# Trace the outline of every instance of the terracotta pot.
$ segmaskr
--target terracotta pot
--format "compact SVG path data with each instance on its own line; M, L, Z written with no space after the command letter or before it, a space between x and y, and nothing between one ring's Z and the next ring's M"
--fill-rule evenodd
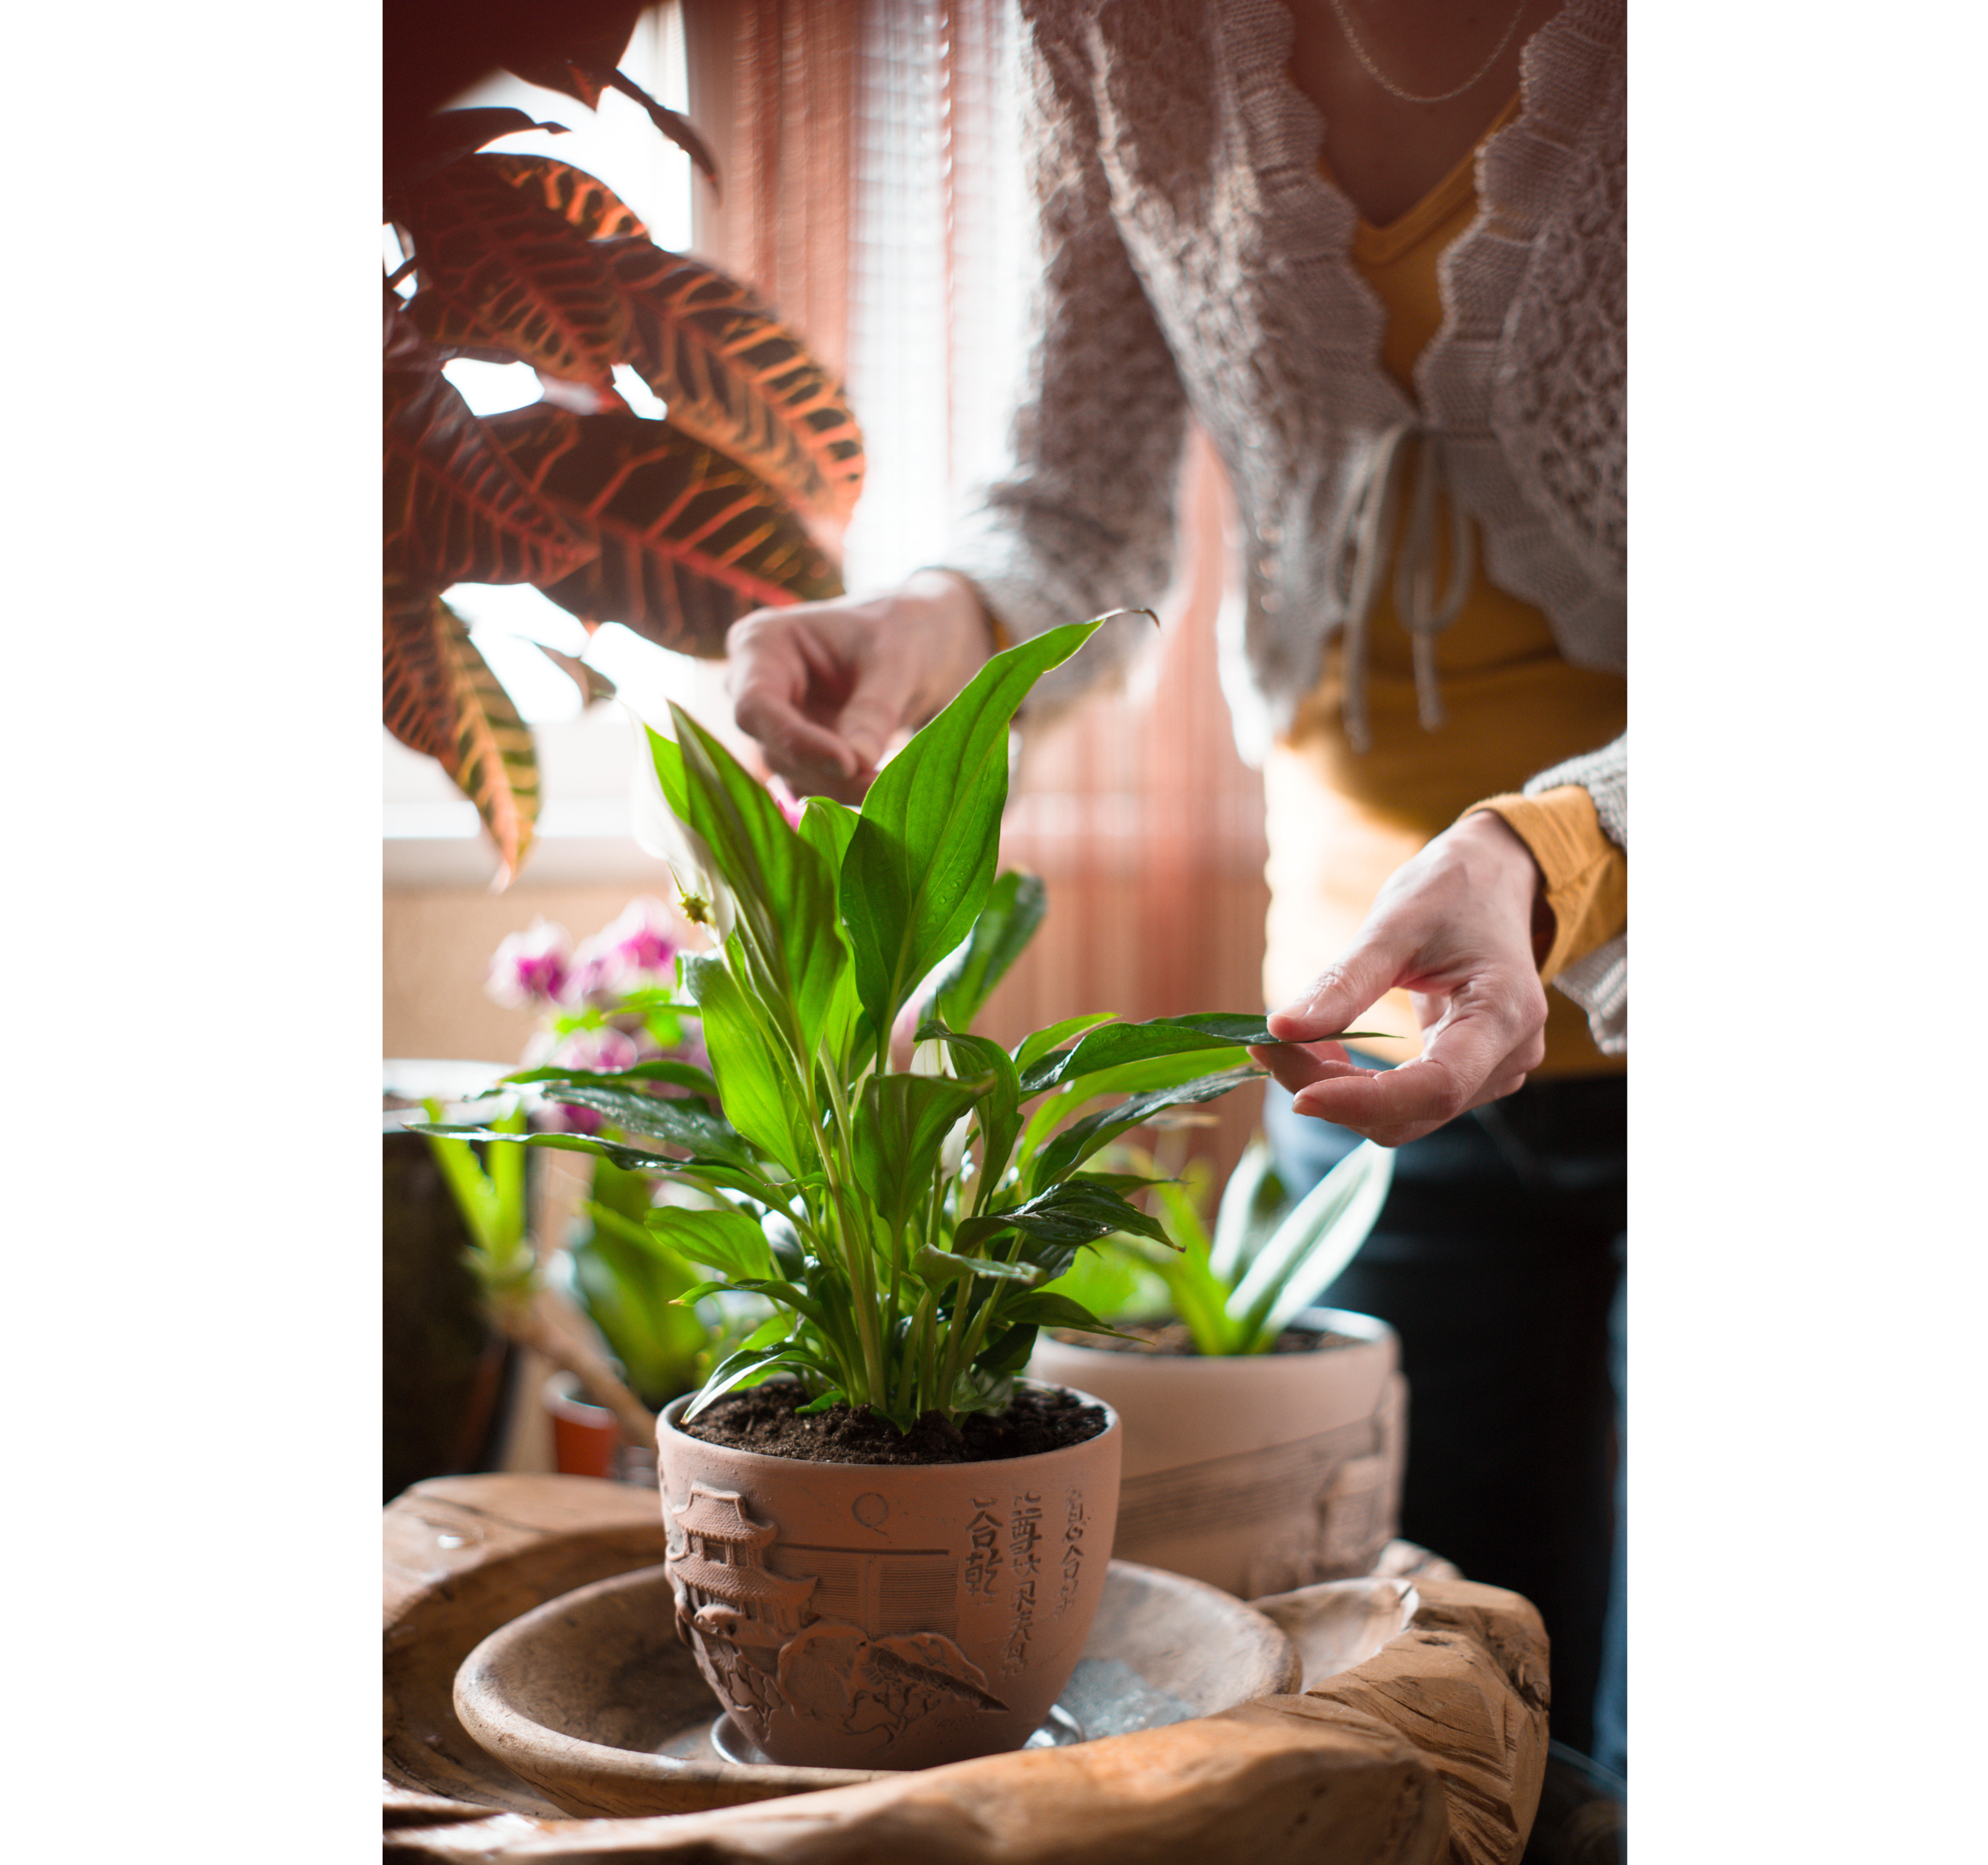
M560 1474L614 1479L620 1475L620 1453L624 1440L613 1412L584 1400L577 1376L565 1370L553 1373L542 1388L542 1402L553 1423L555 1464Z
M787 1765L864 1769L921 1768L1020 1748L1044 1722L1077 1664L1103 1594L1115 1518L1121 1434L1115 1414L1104 1433L1080 1444L1034 1456L966 1464L923 1466L831 1464L784 1458L707 1444L675 1429L688 1398L671 1404L660 1420L658 1461L678 1632L740 1732L769 1760Z
M1040 1336L1029 1368L1033 1376L1094 1392L1120 1413L1124 1429L1124 1470L1114 1555L1192 1576L1247 1599L1365 1573L1396 1532L1405 1447L1405 1383L1398 1370L1398 1337L1384 1322L1341 1310L1308 1309L1293 1325L1351 1339L1315 1352L1213 1358L1113 1351Z

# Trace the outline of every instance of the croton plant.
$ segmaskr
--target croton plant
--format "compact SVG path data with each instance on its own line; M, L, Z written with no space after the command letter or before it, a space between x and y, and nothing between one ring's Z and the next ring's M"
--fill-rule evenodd
M492 147L539 124L516 109L431 109L485 72L500 68L595 106L608 88L632 96L715 184L716 169L695 130L616 69L641 8L633 5L426 6L404 0L387 8L385 215L404 257L387 276L384 308L384 722L401 742L437 759L477 807L509 875L530 848L539 798L532 735L444 595L456 583L531 583L592 629L612 621L678 652L718 655L731 621L755 608L841 593L827 546L854 508L864 474L862 441L839 383L747 287L695 259L658 248L638 218L602 182L561 161ZM544 388L536 403L492 417L475 415L443 372L451 358L530 364ZM659 419L634 412L613 384L625 365L666 405ZM583 664L556 656L593 699L612 690Z

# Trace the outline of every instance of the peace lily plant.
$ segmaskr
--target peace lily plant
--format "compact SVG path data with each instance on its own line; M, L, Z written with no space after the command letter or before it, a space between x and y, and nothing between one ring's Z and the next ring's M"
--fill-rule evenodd
M1395 1155L1371 1141L1362 1141L1303 1196L1293 1202L1274 1169L1268 1144L1259 1136L1253 1141L1222 1190L1212 1227L1203 1215L1211 1174L1199 1162L1190 1163L1178 1178L1161 1173L1151 1156L1127 1146L1119 1149L1124 1162L1153 1176L1151 1198L1167 1234L1165 1248L1154 1245L1148 1233L1121 1232L1107 1239L1097 1253L1077 1262L1057 1285L1058 1291L1128 1325L1171 1315L1184 1324L1197 1353L1211 1357L1264 1354L1337 1278L1373 1230L1391 1184Z
M675 1182L701 1202L648 1210L646 1226L710 1275L678 1298L688 1304L720 1291L762 1299L770 1315L712 1370L688 1417L734 1387L779 1375L800 1383L814 1411L844 1400L908 1429L924 1415L1002 1411L1042 1326L1111 1332L1087 1306L1044 1285L1067 1271L1081 1247L1118 1231L1167 1243L1164 1226L1128 1197L1148 1180L1092 1166L1099 1150L1168 1108L1212 1100L1257 1075L1246 1046L1270 1041L1261 1017L1215 1014L1124 1024L1107 1014L1072 1017L1032 1034L1010 1051L969 1026L1043 917L1043 889L1033 876L996 872L1011 718L1036 679L1073 654L1109 616L1058 628L993 656L962 693L884 767L858 810L815 797L791 824L773 797L690 715L671 706L672 735L643 730L660 807L644 841L671 861L688 913L715 936L712 951L678 957L678 988L699 1019L711 1067L661 1059L611 1075L539 1069L519 1075L554 1099L596 1109L623 1138L456 1128L462 1137L582 1149Z

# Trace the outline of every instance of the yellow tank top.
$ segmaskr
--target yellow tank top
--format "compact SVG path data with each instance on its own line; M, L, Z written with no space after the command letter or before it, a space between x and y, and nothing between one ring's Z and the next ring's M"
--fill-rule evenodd
M1288 1004L1351 945L1379 886L1398 866L1476 803L1517 789L1534 772L1612 740L1626 726L1626 682L1621 676L1574 668L1561 658L1543 614L1489 583L1479 567L1460 614L1435 640L1436 670L1446 723L1432 732L1420 725L1409 635L1396 616L1387 576L1369 623L1365 685L1371 749L1355 753L1343 730L1341 648L1337 638L1327 650L1318 685L1300 705L1290 733L1272 747L1265 769L1270 893L1264 975L1266 1004ZM1351 258L1388 312L1381 360L1412 397L1414 364L1442 320L1436 264L1442 252L1476 215L1474 151L1411 212L1384 228L1358 222ZM1582 1011L1560 993L1550 990L1546 1061L1535 1075L1614 1072L1626 1065L1596 1048ZM1360 1023L1401 1034L1403 1041L1365 1045L1396 1061L1419 1051L1414 1015L1405 993L1394 992ZM1447 577L1446 526L1439 524L1439 573ZM1516 96L1485 134L1493 134L1516 114Z

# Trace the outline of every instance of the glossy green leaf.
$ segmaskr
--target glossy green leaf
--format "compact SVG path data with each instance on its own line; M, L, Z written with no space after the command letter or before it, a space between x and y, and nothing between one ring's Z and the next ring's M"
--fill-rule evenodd
M1057 1276L1064 1272L1077 1247L1121 1231L1144 1235L1165 1244L1169 1241L1158 1220L1107 1187L1080 1179L1059 1183L1017 1207L970 1219L957 1227L955 1246L960 1250L976 1249L1008 1232L1017 1231L1035 1244L1050 1247L1048 1253L1025 1246L1020 1254Z
M721 956L701 954L685 956L681 961L685 985L698 1006L704 1035L725 1113L732 1125L762 1153L780 1162L789 1175L798 1175L806 1163L790 1124L790 1107L772 1061L775 1037L759 1018Z
M1216 1014L1203 1016L1159 1018L1138 1024L1116 1023L1089 1032L1072 1047L1042 1058L1023 1072L1023 1095L1032 1095L1070 1080L1132 1062L1202 1050L1236 1049L1250 1041L1267 1041L1263 1018Z
M1063 1178L1111 1139L1145 1122L1168 1106L1203 1103L1226 1094L1249 1081L1261 1078L1261 1071L1253 1068L1232 1070L1132 1098L1120 1105L1084 1119L1056 1136L1036 1156L1031 1169L1032 1183L1040 1190Z
M995 1336L975 1358L973 1369L984 1377L995 1379L1009 1378L1021 1373L1031 1356L1040 1329L1034 1323L1012 1325Z
M1369 1235L1385 1203L1392 1180L1395 1155L1371 1141L1362 1141L1304 1197L1259 1251L1226 1305L1247 1335L1267 1344L1299 1312L1312 1303L1340 1274Z
M591 1072L552 1065L516 1071L502 1078L505 1083L530 1085L559 1082L579 1086L611 1088L634 1081L654 1081L685 1088L701 1096L715 1098L717 1092L715 1080L706 1070L674 1058L661 1058L637 1063L626 1069L609 1072Z
M783 1366L817 1372L820 1365L818 1357L792 1344L768 1349L741 1349L718 1363L683 1415L684 1422L688 1423L726 1393Z
M1115 1013L1100 1013L1067 1018L1031 1034L1013 1052L1019 1070L1027 1070L1047 1054L1081 1032L1119 1021Z
M933 997L935 1018L956 1030L968 1030L992 993L1036 933L1046 912L1046 889L1040 877L1016 869L999 875L968 939L942 973Z
M842 918L854 950L858 992L874 1029L883 1033L927 973L965 938L986 903L993 881L1001 811L1008 791L1008 724L1036 679L1075 652L1100 624L1097 621L1054 628L991 658L964 691L887 764L868 791L844 864L840 889Z
M1068 1297L1045 1288L1036 1288L1002 1303L999 1313L1006 1324L1067 1328L1087 1332L1111 1334L1117 1332L1081 1305Z
M1222 1189L1211 1236L1210 1269L1231 1285L1239 1279L1287 1200L1283 1183L1275 1170L1272 1151L1260 1134L1252 1139Z
M888 1235L897 1237L904 1231L910 1211L930 1195L931 1179L945 1140L955 1125L972 1111L986 1081L965 1082L947 1077L893 1073L866 1078L853 1111L854 1163L860 1186L874 1206Z
M567 1083L550 1088L548 1098L591 1109L600 1114L631 1138L659 1141L685 1148L691 1155L750 1167L755 1160L742 1136L730 1122L694 1102L651 1096L634 1088Z
M945 1043L955 1055L956 1065L989 1080L989 1085L978 1103L977 1119L981 1149L975 1207L982 1207L999 1183L1008 1163L1020 1125L1018 1078L1013 1061L998 1043L987 1038L960 1033L935 1020L922 1025L917 1034L918 1041Z
M769 791L688 713L672 702L671 709L686 780L688 825L703 839L737 901L740 932L748 936L773 998L767 1008L790 1019L788 1029L799 1066L809 1069L847 955L836 928L837 879L819 851L789 825Z
M1040 1271L1030 1264L990 1260L985 1257L960 1255L928 1245L921 1247L914 1257L915 1267L929 1284L942 1285L977 1276L1031 1285L1040 1279Z
M803 840L816 850L838 882L847 848L860 819L857 811L834 798L818 795L806 799L798 831Z
M666 1245L692 1262L716 1268L735 1281L744 1279L776 1280L774 1263L765 1234L758 1222L737 1209L694 1210L672 1206L656 1206L644 1219L646 1227Z

